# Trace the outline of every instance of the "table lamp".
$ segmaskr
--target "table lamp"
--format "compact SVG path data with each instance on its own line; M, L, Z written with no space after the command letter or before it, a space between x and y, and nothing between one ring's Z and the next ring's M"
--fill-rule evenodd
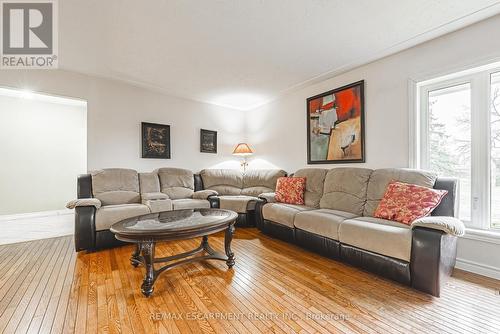
M253 152L250 148L248 144L244 143L239 143L234 150L232 154L235 155L243 157L243 161L241 163L242 168L243 166L243 171L245 172L248 165L246 158L254 153Z

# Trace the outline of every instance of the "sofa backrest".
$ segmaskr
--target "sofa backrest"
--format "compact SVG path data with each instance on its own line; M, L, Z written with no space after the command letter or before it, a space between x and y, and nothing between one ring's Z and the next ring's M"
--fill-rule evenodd
M309 207L319 208L321 198L323 194L324 184L325 177L328 171L327 169L315 168L304 168L296 171L293 176L296 177L306 177L306 188L304 196L305 205Z
M438 175L429 171L411 169L401 168L389 168L387 169L380 169L374 170L370 177L366 194L366 202L363 213L363 216L373 216L374 213L385 193L388 184L392 181L397 181L414 184L431 188L433 188Z
M160 191L165 194L169 196L170 199L174 199L191 198L194 192L194 176L192 171L185 169L165 167L166 168L160 168L155 171L158 175L160 186Z
M345 211L362 216L366 201L367 190L371 174L374 170L362 168L334 168L329 170L326 175L324 185L323 194L320 201L320 208Z
M431 215L436 216L443 216L458 217L459 211L459 202L458 198L459 190L459 183L458 179L454 178L444 177L438 177L434 185L434 189L444 190L448 191L447 195L443 197L440 204L432 211Z
M161 190L159 178L158 174L154 172L147 172L143 173L139 173L139 178L140 192L141 194L148 193L156 193L161 192Z
M103 205L112 205L123 204L140 203L139 179L137 171L131 169L115 168L110 168L93 171L90 173L92 177L92 190L93 196L101 201Z
M286 176L286 172L282 170L278 169L258 169L246 171L243 175L243 187L240 195L257 196L263 193L275 191L276 185L278 178Z
M203 181L204 188L217 191L221 195L240 195L242 191L243 185L243 174L239 170L229 169L205 169L200 172L200 175Z

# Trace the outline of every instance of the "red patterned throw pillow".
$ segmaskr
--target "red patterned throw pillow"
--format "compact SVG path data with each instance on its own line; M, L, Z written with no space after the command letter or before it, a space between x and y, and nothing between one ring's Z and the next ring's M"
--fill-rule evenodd
M374 217L395 221L409 225L415 220L428 215L438 206L442 199L447 194L447 190L438 190L416 185L393 181L387 186L386 191L374 214Z
M306 178L302 177L280 177L277 181L275 194L276 201L278 202L290 204L303 205L304 203L304 195L306 182Z

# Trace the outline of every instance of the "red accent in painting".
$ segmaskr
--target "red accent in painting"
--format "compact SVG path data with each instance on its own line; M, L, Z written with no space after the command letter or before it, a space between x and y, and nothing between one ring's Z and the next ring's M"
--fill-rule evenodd
M309 103L309 108L310 114L314 114L317 110L321 109L322 98L316 98L318 99L311 100Z
M350 88L352 89L345 90L335 94L336 99L335 103L337 107L337 112L338 122L340 122L356 117L360 116L361 112L361 104L360 93L358 88Z
M309 110L312 115L318 110L328 110L336 107L337 118L339 123L347 120L353 118L360 116L361 112L361 102L360 91L358 87L352 87L354 88L347 89L334 94L335 96L335 101L322 106L323 99L319 98L309 101Z

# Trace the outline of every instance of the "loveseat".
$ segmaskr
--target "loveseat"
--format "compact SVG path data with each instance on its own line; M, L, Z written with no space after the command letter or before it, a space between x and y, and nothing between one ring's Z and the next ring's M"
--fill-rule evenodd
M210 208L209 196L217 194L212 191L204 191L200 189L195 189L195 180L192 172L186 169L172 168L161 168L151 173L139 173L133 169L112 168L95 171L78 177L77 192L78 200L69 205L75 208L75 246L77 251L86 250L91 250L123 244L116 239L109 229L114 223L130 217L163 211L174 210L204 208Z
M462 235L465 229L462 222L455 218L458 212L457 205L458 184L456 179L439 178L433 173L419 170L399 169L336 168L332 169L306 168L297 171L293 176L306 178L305 205L296 205L277 203L273 193L261 194L262 202L257 202L256 209L257 227L265 234L293 243L331 258L345 262L407 285L435 296L439 296L442 283L451 273L455 264L457 236ZM418 219L410 225L373 217L375 211L385 192L386 187L392 180L449 191L430 216Z
M177 168L161 168L149 173L139 173L133 169L112 168L94 171L78 177L77 192L78 199L69 203L67 207L75 209L75 246L77 251L92 250L124 244L117 240L109 230L112 225L121 220L139 215L154 214L163 211L204 208L224 208L238 212L237 225L255 225L254 212L256 202L261 201L258 197L261 193L274 191L278 177L286 175L282 170L256 170L245 173L235 170L218 169L204 170L198 175L189 170Z

